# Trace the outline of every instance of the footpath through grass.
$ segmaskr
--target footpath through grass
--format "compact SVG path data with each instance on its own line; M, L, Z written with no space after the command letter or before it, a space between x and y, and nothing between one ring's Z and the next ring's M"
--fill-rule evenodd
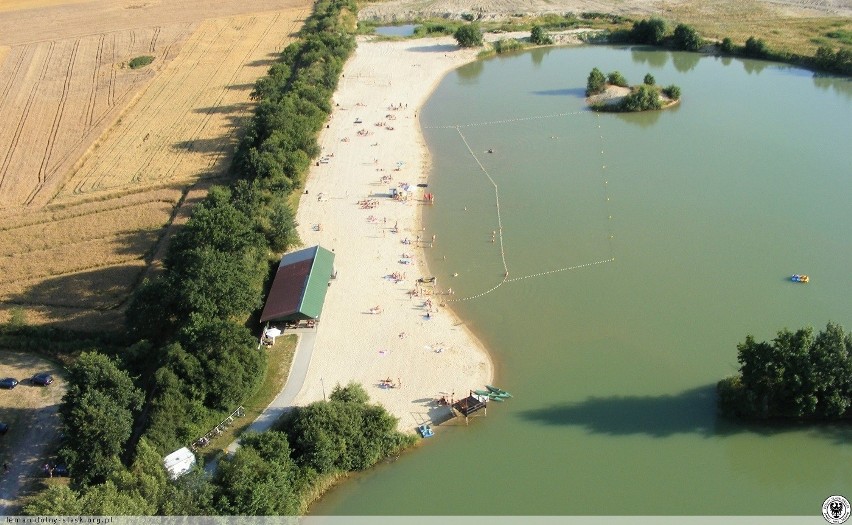
M203 449L203 463L205 464L220 454L254 421L282 390L289 374L298 339L297 335L288 335L277 338L275 345L265 350L268 354L267 367L261 384L253 395L248 398L243 404L245 415L237 420L221 434L210 441L207 447Z

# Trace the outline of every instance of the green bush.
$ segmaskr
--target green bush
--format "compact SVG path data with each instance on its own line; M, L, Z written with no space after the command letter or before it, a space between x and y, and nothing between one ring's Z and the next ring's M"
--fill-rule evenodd
M602 93L605 89L606 85L606 78L602 72L597 68L594 68L590 73L587 81L586 96Z
M678 86L674 85L670 85L665 88L661 91L669 98L673 100L679 100L681 95L681 90Z
M530 42L537 45L548 45L553 43L553 39L548 35L547 35L542 27L538 25L534 25L531 30L530 38Z
M629 85L625 77L621 73L617 71L612 71L607 77L607 81L609 84L621 87L628 87Z
M746 57L755 58L766 58L769 54L769 50L763 40L755 38L753 36L748 38L743 49L743 53Z
M154 56L145 55L143 56L139 56L132 59L128 62L128 66L132 69L136 69L141 68L148 65L154 61Z
M656 89L650 86L642 84L637 87L620 102L619 109L626 112L633 112L659 109L663 106Z
M482 45L483 41L483 36L480 28L478 24L472 23L461 26L455 31L454 36L459 46L464 48L471 47L478 47Z
M678 24L674 31L672 40L675 47L677 49L689 51L698 51L702 44L702 40L694 28L685 24Z
M655 85L655 78L649 73L647 74L646 74L643 80L643 83L647 85L651 86Z
M666 30L666 23L661 19L652 17L652 18L634 23L630 32L630 38L632 42L643 44L657 45L661 44L665 36Z
M496 54L500 54L520 50L525 48L524 44L518 40L509 38L510 39L501 39L493 43Z
M724 37L719 46L720 50L724 53L729 54L733 54L735 51L735 47L732 40L728 37Z

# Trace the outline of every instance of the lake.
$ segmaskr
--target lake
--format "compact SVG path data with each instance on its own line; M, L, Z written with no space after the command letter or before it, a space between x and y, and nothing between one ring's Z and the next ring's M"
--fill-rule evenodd
M772 63L632 48L590 46L541 49L472 63L446 76L420 115L433 160L429 184L437 203L425 213L427 232L437 232L439 242L428 254L431 272L454 289L454 309L491 350L497 367L497 385L515 394L511 401L489 404L488 416L442 428L420 448L340 485L311 510L313 514L498 515L818 515L824 499L833 494L852 495L850 425L747 425L718 418L715 406L715 383L738 370L736 345L751 333L760 340L773 338L778 330L837 322L852 330L852 204L852 86L848 80L816 77L811 72ZM634 85L650 72L659 84L681 86L682 104L666 111L637 114L596 114L585 109L583 92L591 68L621 72ZM810 284L791 283L793 273L810 274ZM470 301L502 281L505 273L502 246L510 281ZM498 228L495 183L498 190L502 240Z

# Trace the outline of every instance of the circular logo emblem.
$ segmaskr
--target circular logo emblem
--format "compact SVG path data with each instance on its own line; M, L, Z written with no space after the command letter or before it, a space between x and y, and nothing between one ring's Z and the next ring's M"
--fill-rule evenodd
M826 499L822 507L822 514L827 522L833 524L842 524L849 518L852 507L850 507L850 503L844 496L834 495Z

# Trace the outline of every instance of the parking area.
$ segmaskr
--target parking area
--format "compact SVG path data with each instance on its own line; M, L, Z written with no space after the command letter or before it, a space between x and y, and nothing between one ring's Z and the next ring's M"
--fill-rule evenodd
M41 468L53 450L57 438L59 421L58 410L65 388L60 376L60 366L28 353L0 350L0 380L13 377L19 383L11 388L0 388L0 422L8 425L6 432L0 436L0 515L8 515L16 510L14 503L24 485L32 478L43 475ZM54 381L48 385L38 385L32 381L33 376L44 373L50 374Z

